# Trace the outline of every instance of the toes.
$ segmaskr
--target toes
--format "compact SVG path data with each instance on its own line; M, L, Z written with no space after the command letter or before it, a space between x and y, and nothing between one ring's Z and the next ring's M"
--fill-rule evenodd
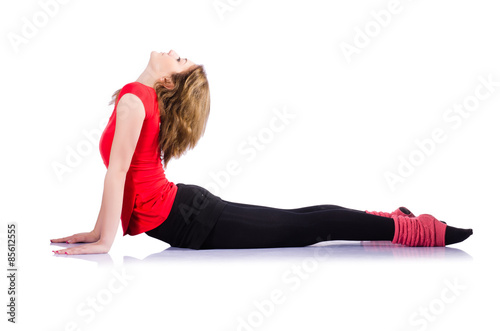
M451 226L447 226L445 236L445 244L448 245L458 243L463 241L467 239L473 233L472 229L466 229L456 228Z

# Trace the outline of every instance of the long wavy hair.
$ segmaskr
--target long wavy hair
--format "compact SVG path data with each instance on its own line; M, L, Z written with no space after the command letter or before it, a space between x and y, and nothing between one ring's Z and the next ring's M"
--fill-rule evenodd
M194 148L201 137L204 134L210 111L210 100L209 85L203 65L196 65L189 69L176 74L172 74L171 79L174 87L170 89L166 88L163 82L157 81L154 86L157 96L160 115L160 128L158 140L163 166L165 169L167 164L171 158L178 158L184 154L187 150ZM114 103L121 90L120 88L113 94L110 105Z

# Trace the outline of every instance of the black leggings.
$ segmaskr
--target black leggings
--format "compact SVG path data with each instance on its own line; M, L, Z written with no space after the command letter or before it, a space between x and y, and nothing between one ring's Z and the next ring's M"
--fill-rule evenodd
M336 240L393 240L395 228L393 219L366 213L362 211L350 209L334 205L320 205L294 209L285 209L237 203L225 201L226 205L214 227L200 249L262 248L285 247L300 247L314 244L321 241Z

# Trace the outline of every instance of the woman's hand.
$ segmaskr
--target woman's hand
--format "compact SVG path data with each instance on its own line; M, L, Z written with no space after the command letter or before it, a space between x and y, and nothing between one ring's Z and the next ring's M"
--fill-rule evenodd
M65 237L57 239L51 239L51 243L65 243L70 244L83 242L84 243L92 243L98 241L101 237L92 230L91 232L86 232L72 235L72 236Z
M75 255L82 254L103 254L108 253L110 249L110 245L105 244L99 241L88 244L80 245L78 246L64 249L53 251L54 253L59 254Z

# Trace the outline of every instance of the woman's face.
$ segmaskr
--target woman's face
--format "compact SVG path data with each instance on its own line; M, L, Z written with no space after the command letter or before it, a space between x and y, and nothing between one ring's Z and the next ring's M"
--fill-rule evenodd
M155 51L151 52L150 59L150 66L162 77L171 77L172 74L181 72L187 69L196 64L195 63L185 58L181 58L175 51L171 50L167 53L162 52L160 53Z

